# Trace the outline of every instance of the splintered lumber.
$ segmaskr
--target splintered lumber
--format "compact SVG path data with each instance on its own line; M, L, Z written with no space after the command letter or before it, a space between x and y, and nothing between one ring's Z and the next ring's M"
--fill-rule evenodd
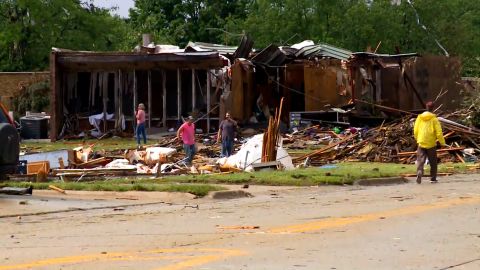
M53 174L57 176L78 176L87 175L92 176L115 175L123 176L128 174L133 173L137 174L137 169L135 168L122 169L120 168L98 168L96 169L57 169L53 170Z
M297 158L295 158L295 161L303 160L310 157L310 158L326 152L341 144L349 141L353 139L358 136L358 133L354 134L352 134L335 143L330 144L327 146L323 148Z
M465 147L457 147L455 148L445 148L439 149L436 151L438 155L438 153L447 152L456 151L460 151L465 149ZM415 152L401 152L396 155L397 157L408 156L414 155L417 153Z
M87 162L76 164L76 167L79 168L91 168L96 167L102 165L110 161L104 157L100 157L102 158L99 158L87 161Z
M282 98L280 102L280 107L276 111L274 118L270 117L268 126L267 130L264 134L263 138L262 151L262 155L261 162L269 162L277 160L276 159L278 141L280 140L279 129L280 124L284 98Z
M51 189L61 193L66 194L65 190L64 190L53 185L52 185L47 186Z
M455 155L461 163L465 163L465 161L456 151Z

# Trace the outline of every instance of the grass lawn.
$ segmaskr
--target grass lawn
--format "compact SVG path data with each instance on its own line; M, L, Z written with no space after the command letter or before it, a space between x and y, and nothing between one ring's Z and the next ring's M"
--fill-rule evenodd
M351 162L345 162L323 167L314 167L289 171L268 171L252 173L219 174L217 175L190 175L169 177L169 181L192 183L241 184L276 185L305 186L329 184L337 185L352 184L356 180L363 179L387 177L399 176L402 174L413 174L417 171L415 165L383 163ZM439 172L447 172L464 173L468 171L467 164L453 163L439 165ZM429 167L426 166L425 174L429 174Z
M0 186L24 187L32 185L37 189L48 189L48 184L53 184L63 189L70 190L113 191L127 191L131 190L152 191L186 192L201 196L205 196L210 191L220 190L222 188L210 184L235 184L278 185L300 186L353 184L354 180L398 176L402 174L414 174L416 170L415 165L384 163L352 162L343 162L325 167L314 167L289 171L267 171L251 173L217 174L171 176L158 179L147 178L143 179L134 179L130 178L101 181L74 183L53 182L47 183L13 182L0 183ZM85 144L95 144L94 150L103 149L107 151L136 148L136 141L132 138L110 138L103 140L86 140ZM51 151L61 149L70 149L82 145L83 140L75 140L73 141L60 141L53 143L23 143L22 146L37 151ZM439 164L439 172L465 173L469 171L468 164L457 163ZM429 166L426 166L426 174L429 174ZM153 144L157 141L150 140L148 144Z
M114 180L110 181L101 181L77 183L78 182L48 182L42 183L20 182L0 182L0 188L5 186L12 187L26 187L33 186L34 189L41 189L39 190L49 189L48 185L55 185L55 186L65 190L104 191L114 191L118 192L135 191L148 191L171 192L191 193L199 197L206 196L211 191L215 191L224 190L225 188L218 186L203 184L192 184L170 183L166 183L138 181L129 181L128 183L125 181L117 182Z

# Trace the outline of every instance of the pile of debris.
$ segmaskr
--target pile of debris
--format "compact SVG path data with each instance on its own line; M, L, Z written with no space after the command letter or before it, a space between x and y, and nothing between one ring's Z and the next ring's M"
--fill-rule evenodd
M25 155L20 158L26 165L23 171L25 175L35 177L37 181L43 181L48 177L59 177L66 181L72 180L79 181L90 178L136 176L162 176L184 174L219 174L270 169L294 169L300 167L316 166L343 161L381 162L392 163L413 164L416 159L416 150L417 146L412 133L416 115L410 113L402 118L373 128L363 127L352 127L344 128L316 125L279 136L280 108L271 120L265 133L256 134L259 130L246 130L249 139L241 138L235 142L236 153L228 158L220 158L220 144L216 143L216 134L196 134L197 150L192 166L186 166L182 142L173 134L163 136L157 144L138 149L119 149L112 151L94 150L95 145L84 145L73 149ZM448 147L438 148L437 154L441 162L476 162L480 156L480 130L463 125L447 119L464 114L451 114L444 117L438 117L442 125Z
M375 128L350 128L339 134L332 130L327 131L323 130L315 131L319 126L309 129L309 133L320 134L324 135L317 140L318 144L327 140L330 142L326 146L307 154L297 157L293 160L295 164L310 164L316 166L334 162L343 161L386 162L409 164L414 163L416 158L416 150L417 146L413 136L413 130L414 118L410 117L406 117L388 124L384 124ZM480 130L470 128L444 118L439 117L443 127L444 134L448 147L440 148L436 151L441 162L461 162L474 161L478 160L480 152ZM297 142L304 136L304 132L300 135L290 135L290 140Z

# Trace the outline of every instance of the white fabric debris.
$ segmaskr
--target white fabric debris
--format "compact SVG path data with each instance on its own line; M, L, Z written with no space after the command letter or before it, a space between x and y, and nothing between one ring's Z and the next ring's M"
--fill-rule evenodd
M98 132L102 133L101 131L100 124L103 120L104 118L104 114L102 113L98 114L89 116L89 121L90 125L94 126L97 131ZM122 130L125 130L125 119L123 113L120 117L121 125ZM116 114L110 114L106 113L106 120L110 120L114 119L115 115Z
M138 167L135 165L131 165L127 159L116 159L114 160L106 165L105 164L105 168L109 168L126 169L135 169Z

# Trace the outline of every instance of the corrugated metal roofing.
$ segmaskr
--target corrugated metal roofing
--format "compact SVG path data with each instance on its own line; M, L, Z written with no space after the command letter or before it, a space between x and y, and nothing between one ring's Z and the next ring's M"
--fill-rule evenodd
M343 60L348 60L353 53L350 51L326 44L316 44L318 45L313 45L302 47L304 48L299 49L295 55L298 59L299 58L325 57L338 59Z
M264 49L254 56L251 58L252 62L272 66L278 66L284 64L286 57L285 53L281 50L275 45L271 44L271 45Z
M189 47L197 51L216 51L220 53L221 54L233 54L237 50L237 46L228 46L217 44L208 43L200 42L190 42L187 44L187 48Z

